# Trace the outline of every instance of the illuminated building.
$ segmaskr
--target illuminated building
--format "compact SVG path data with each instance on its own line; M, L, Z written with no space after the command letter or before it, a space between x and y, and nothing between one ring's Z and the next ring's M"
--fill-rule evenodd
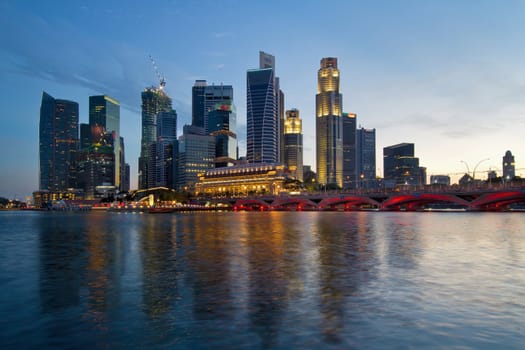
M141 93L142 101L141 150L139 160L139 179L138 183L139 189L146 189L151 181L150 177L154 176L154 170L147 167L152 164L150 161L151 145L157 141L157 114L162 111L168 112L172 111L172 99L163 91L162 86L158 88L154 87L147 88Z
M414 143L403 143L383 148L384 162L384 181L391 180L397 185L408 185L415 186L424 184L425 182L423 177L426 173L424 169L419 166L419 158L414 156Z
M178 140L178 165L177 184L179 189L184 190L193 190L195 183L199 180L198 175L203 172L214 167L215 153L215 142L214 137L206 134L203 128L187 125L183 127L183 133Z
M356 174L358 178L357 180L360 188L371 188L375 186L376 182L376 150L375 129L370 129L360 128L356 130Z
M44 91L40 111L39 138L39 160L40 164L39 181L39 189L54 192L58 192L65 191L70 188L76 187L76 157L79 141L78 131L79 125L79 110L77 102L55 99Z
M316 151L317 171L318 181L320 185L336 185L342 188L343 182L343 137L342 133L343 129L342 116L342 96L339 92L339 71L337 67L337 58L323 58L321 61L321 67L318 72L318 93L316 97Z
M293 109L286 111L286 118L284 124L284 163L290 172L291 177L302 182L303 180L303 144L302 125L302 121L299 115L299 110Z
M114 148L110 145L94 144L87 148L79 151L78 164L78 186L84 190L86 199L94 199L97 195L96 187L101 186L114 186L113 182L115 177L115 159Z
M506 181L512 181L515 177L515 161L514 157L511 152L511 151L507 150L504 156L502 161L503 175L503 180Z
M236 126L236 117L235 106L232 104L220 103L222 104L216 104L215 108L208 113L208 126L210 134L215 140L215 167L217 168L229 166L232 166L237 159L237 137L235 132Z
M106 133L112 135L113 138L112 143L114 154L114 179L110 181L110 183L120 189L122 180L123 171L124 171L123 167L125 163L120 137L120 104L117 100L105 95L99 96L89 96L89 122L92 132L92 144L96 144L100 142L99 138ZM100 130L100 134L98 136L93 130Z
M259 69L248 70L247 75L247 157L248 163L276 163L281 161L281 155L283 151L281 148L284 138L283 134L284 122L284 95L279 88L279 80L275 75L275 57L266 53L259 52L260 65Z
M223 196L246 196L258 194L278 194L284 189L285 173L285 167L278 164L273 164L262 163L258 164L246 164L208 170L200 174L198 183L195 186L196 195Z
M431 185L435 185L450 186L451 181L450 176L446 175L431 175L430 178L430 183Z
M199 127L204 128L206 133L212 132L209 126L209 113L215 110L216 105L221 104L233 104L233 87L230 85L207 85L206 80L196 80L192 89L192 125Z
M353 189L357 188L357 175L356 170L357 166L356 161L356 126L357 116L353 113L343 113L342 120L343 118L343 189Z

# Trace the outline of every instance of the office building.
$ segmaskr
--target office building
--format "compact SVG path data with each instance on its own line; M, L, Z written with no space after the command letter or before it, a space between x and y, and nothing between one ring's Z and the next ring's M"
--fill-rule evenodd
M376 134L375 129L358 128L356 132L356 174L359 188L373 188L377 185L376 178Z
M168 112L172 111L172 99L164 92L162 84L159 88L153 87L147 88L141 93L142 103L141 148L139 160L139 176L138 183L139 189L144 189L148 188L148 184L153 181L150 177L154 176L154 170L147 167L152 164L151 162L151 145L157 141L157 114L162 111Z
M178 139L178 166L177 185L178 189L188 191L193 191L195 184L198 180L198 175L209 169L214 168L215 154L215 142L214 137L206 134L204 128L194 127L196 126L185 125L183 128L183 133Z
M342 100L342 96L339 92L339 71L337 67L337 58L330 57L321 59L321 67L318 72L318 92L316 96L316 151L317 171L318 181L321 186L337 186L342 188L343 184L343 143Z
M119 190L122 178L121 174L124 161L121 157L122 157L120 137L120 103L116 100L106 95L99 96L89 96L89 124L92 130L100 130L101 135L104 134L110 134L114 138L112 143L115 157L114 158L114 179L109 182ZM98 135L93 135L92 145L93 144L101 143L96 137Z
M343 113L342 117L343 123L343 189L356 189L358 186L357 182L356 163L356 128L357 116L353 113Z
M103 186L108 187L112 187L112 192L116 191L116 186L114 185L115 171L116 166L115 161L114 147L112 145L98 144L92 144L92 145L79 151L78 162L78 187L84 190L86 199L92 199L103 196L97 192L97 187Z
M79 108L77 102L53 98L53 97L45 92L43 92L40 113L39 136L39 161L40 165L39 180L39 189L54 192L66 191L67 189L76 187L76 159L79 142Z
M284 122L284 152L283 163L288 169L291 177L302 182L303 180L303 146L302 123L298 109L292 109L287 111L286 112L286 118Z
M284 95L279 88L279 80L275 75L275 58L267 53L259 52L260 65L259 69L248 70L247 75L247 159L249 163L273 163L280 162L283 153L284 145Z
M215 143L215 159L214 161L216 169L217 168L235 165L234 164L238 157L238 151L237 136L235 132L236 128L236 115L235 106L231 103L221 103L216 105L208 114L208 125L210 135L214 137Z
M152 169L152 175L148 180L148 188L159 187L165 187L173 189L176 187L176 176L177 172L176 165L176 159L178 146L177 143L177 114L175 110L169 111L162 111L157 114L157 141L150 145L150 163L147 168Z
M196 80L192 88L192 123L191 125L203 128L205 127L204 121L205 109L205 104L204 100L205 94L205 89L207 85L206 80Z
M383 148L384 164L384 177L385 181L391 180L396 186L403 185L416 186L425 184L426 173L426 169L419 166L419 159L414 156L414 143L403 143Z
M502 160L503 177L503 181L512 181L515 177L515 160L510 150L507 150Z

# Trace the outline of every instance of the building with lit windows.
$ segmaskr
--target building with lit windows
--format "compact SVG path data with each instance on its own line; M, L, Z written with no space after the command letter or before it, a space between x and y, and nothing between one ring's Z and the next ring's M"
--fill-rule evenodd
M138 167L139 165L139 176L138 183L139 189L143 189L148 188L148 184L153 181L149 178L155 175L153 170L147 167L152 164L150 160L151 156L151 145L157 141L157 114L162 111L168 112L172 111L172 99L164 92L162 84L159 88L153 87L147 88L141 93L142 103L141 148Z
M359 188L371 188L375 187L377 183L376 178L376 146L375 129L370 129L360 128L356 130L356 174Z
M114 172L113 170L114 179L109 182L120 190L123 175L125 162L120 137L120 103L116 100L106 95L89 96L89 123L92 135L91 145L100 143L100 139L107 133L113 136L112 144L114 153ZM98 135L93 131L100 130ZM82 139L84 144L85 135Z
M192 88L192 123L191 125L203 128L205 127L204 121L205 107L204 101L205 91L207 84L206 80L196 80Z
M164 187L172 189L176 187L176 180L177 168L176 160L178 148L177 135L177 114L175 110L169 111L162 111L157 114L157 141L151 144L150 148L151 156L148 168L153 170L153 174L149 177L148 188L160 187Z
M67 191L67 189L76 187L76 160L79 141L79 110L78 103L66 100L56 99L43 91L40 113L39 134L39 190L47 190L53 193Z
M246 164L229 167L212 169L205 171L199 175L199 180L195 186L195 191L196 195L216 196L252 196L258 194L268 194L277 195L285 188L286 170L284 166L279 164L273 164L262 163L258 164Z
M78 187L84 189L85 195L85 199L93 199L97 197L97 186L111 186L115 190L114 180L115 176L114 172L116 167L114 149L111 145L94 144L78 152Z
M425 184L426 173L426 169L419 166L419 158L414 156L414 143L403 143L383 148L384 164L384 177L385 181L391 180L397 186L401 185L416 186Z
M229 166L232 166L238 157L237 152L237 136L235 132L236 128L236 115L235 106L230 103L221 103L215 105L215 108L208 113L208 126L210 135L214 137L215 141L215 167L217 168Z
M291 177L302 182L303 180L303 144L302 125L302 121L299 115L299 110L295 109L286 111L286 118L284 124L284 156L283 163L288 169Z
M247 75L247 150L246 156L249 163L276 163L281 161L281 156L284 146L282 146L284 138L283 134L284 122L284 95L279 88L279 80L275 75L275 57L263 52L259 52L260 65L259 69L248 70Z
M503 176L503 180L506 181L512 181L515 177L515 160L510 150L507 150L503 158L502 162Z
M178 163L177 186L179 190L193 191L195 184L199 179L198 175L210 169L214 168L215 154L215 141L214 137L206 134L204 128L201 128L189 125L185 125L183 129L183 133L178 140Z
M354 189L358 187L356 169L356 129L357 115L353 113L343 113L342 117L343 121L343 189Z
M316 155L318 183L323 186L332 185L343 186L343 133L342 110L342 96L339 92L339 71L337 67L337 58L330 57L321 59L321 67L318 71L318 92L316 96Z

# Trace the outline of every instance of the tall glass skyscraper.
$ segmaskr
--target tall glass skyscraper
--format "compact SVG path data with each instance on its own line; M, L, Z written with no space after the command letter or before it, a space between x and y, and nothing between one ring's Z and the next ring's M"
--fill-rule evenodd
M343 113L343 187L345 189L354 189L357 187L356 178L356 129L357 115L353 113Z
M384 177L385 181L389 180L394 182L397 185L419 185L424 184L424 178L422 178L422 170L419 165L419 158L415 157L414 152L414 143L402 143L383 148L383 159Z
M89 124L92 130L100 130L103 134L101 135L92 134L93 139L92 144L99 143L100 139L102 139L104 133L109 133L112 137L112 143L115 157L114 158L114 166L115 168L113 172L114 178L111 182L117 189L121 189L122 177L124 162L120 141L120 103L116 100L106 95L99 96L89 96Z
M151 157L150 152L152 143L153 145L157 140L157 114L162 111L168 112L172 111L172 99L166 94L162 88L151 87L146 89L141 93L142 101L142 126L141 149L139 160L139 182L138 180L139 189L144 189L148 188L148 183L151 183L150 177L155 173L152 169L148 169L148 164L151 164L150 159Z
M284 163L287 167L292 177L300 181L303 181L303 144L302 125L302 121L299 115L299 110L293 109L286 111L286 118L284 124Z
M248 70L247 75L247 159L249 163L276 163L281 161L283 143L284 119L284 111L282 111L284 103L284 96L279 89L279 80L275 75L275 57L266 53L260 51L259 55L260 65L259 69Z
M358 128L356 134L356 172L358 179L359 188L370 188L376 185L376 156L375 129Z
M321 67L318 72L318 93L316 96L316 138L317 142L316 149L317 172L318 180L320 185L332 185L343 186L343 133L342 110L342 96L339 92L339 71L337 67L337 58L330 57L321 59Z
M178 174L177 178L178 188L182 190L193 190L194 186L198 179L199 174L214 167L215 151L215 142L214 137L206 134L204 128L194 127L196 126L185 125L183 128L183 133L178 140Z
M235 106L232 104L223 103L221 104L216 104L214 109L208 113L208 121L209 132L215 139L215 167L219 168L220 167L232 166L237 158L237 136L235 132L236 128L236 115Z
M204 103L205 89L207 85L206 80L196 80L192 88L192 123L191 125L203 128L205 127L204 119L205 111L205 101Z
M148 187L159 187L176 188L176 181L175 177L177 172L176 169L177 139L177 112L173 110L168 112L164 111L159 112L157 116L157 141L151 145L151 152L153 152L148 168L153 169L154 173L149 180Z
M39 160L40 164L39 189L54 192L66 191L69 188L76 187L76 155L79 143L79 108L77 102L59 99L55 99L50 95L43 91L40 113L39 136Z

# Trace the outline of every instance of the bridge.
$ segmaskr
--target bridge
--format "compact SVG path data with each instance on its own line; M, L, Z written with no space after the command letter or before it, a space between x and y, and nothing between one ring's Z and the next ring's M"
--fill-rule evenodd
M290 195L246 197L238 198L231 197L223 198L209 198L205 200L213 205L221 204L237 211L362 211L366 210L379 211L409 211L442 210L481 211L511 211L525 208L525 188L493 191L439 192L369 193L365 194L349 193L322 193Z

